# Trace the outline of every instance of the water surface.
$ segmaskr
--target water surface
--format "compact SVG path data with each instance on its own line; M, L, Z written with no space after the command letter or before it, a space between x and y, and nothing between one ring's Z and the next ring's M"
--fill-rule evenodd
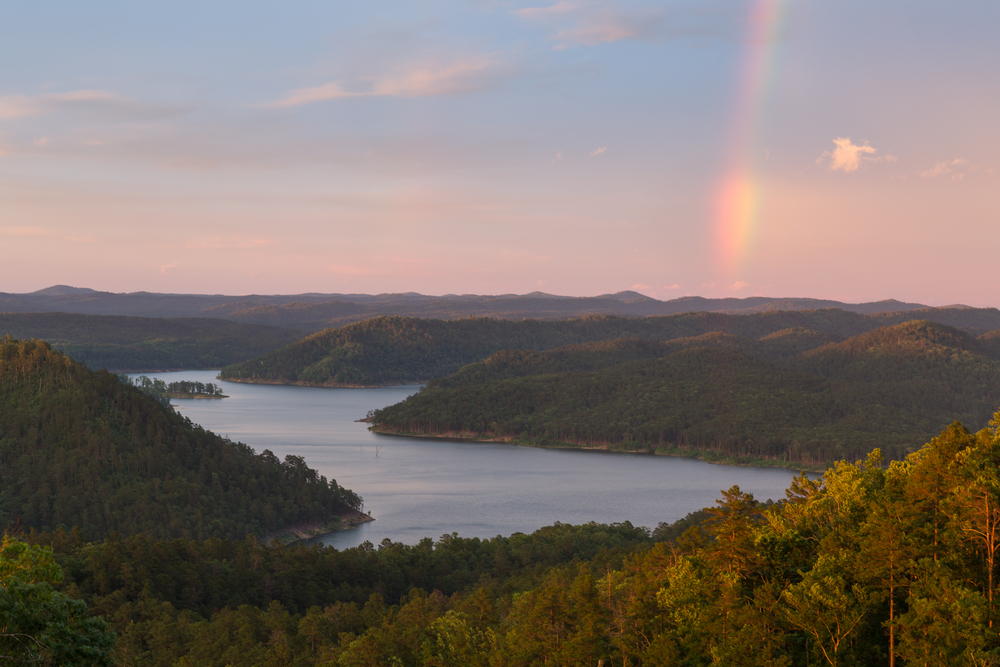
M216 380L215 370L151 374L168 382L182 379L218 383L230 398L219 400L172 400L177 410L209 430L248 444L258 451L269 449L281 458L288 454L300 455L322 474L361 495L376 521L322 538L325 543L344 549L368 540L376 545L384 539L412 544L427 536L436 539L445 534L484 538L532 531L552 523L625 522L653 528L661 521L672 522L693 511L713 504L720 491L736 484L759 499L781 498L794 473L788 470L721 466L688 459L648 455L566 450L548 450L491 443L469 443L378 435L368 432L366 423L355 422L371 410L401 401L420 387L412 386L365 389L337 389L231 383Z

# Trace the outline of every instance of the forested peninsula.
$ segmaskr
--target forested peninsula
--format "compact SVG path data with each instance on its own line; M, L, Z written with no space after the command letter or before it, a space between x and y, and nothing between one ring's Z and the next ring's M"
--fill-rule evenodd
M39 341L19 341L0 338L0 525L14 525L46 531L77 526L86 540L140 534L156 539L241 539L248 535L260 536L303 521L322 521L345 509L361 507L361 497L310 469L301 457L288 456L281 460L268 450L258 454L245 444L229 441L199 427L160 402L104 371L92 371Z
M956 418L981 429L1000 402L1000 331L976 337L951 327L922 320L877 329L842 341L836 334L796 328L777 332L758 339L718 332L661 342L634 338L562 347L542 352L522 350L501 351L448 377L436 380L403 402L374 412L370 417L376 432L489 439L543 446L578 446L696 456L712 460L822 469L837 459L856 460L878 446L893 460L900 460Z

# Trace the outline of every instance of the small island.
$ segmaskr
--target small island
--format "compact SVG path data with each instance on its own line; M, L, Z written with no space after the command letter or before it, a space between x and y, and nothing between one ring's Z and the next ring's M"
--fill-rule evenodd
M204 383L192 381L179 381L166 384L166 395L171 398L184 399L216 399L229 398L222 393L222 388L212 383Z

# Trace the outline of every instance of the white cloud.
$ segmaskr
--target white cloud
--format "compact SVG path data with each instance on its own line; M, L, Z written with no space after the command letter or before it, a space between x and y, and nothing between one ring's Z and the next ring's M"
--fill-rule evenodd
M665 285L664 284L663 289L676 290L680 289L681 287L678 283L674 283L674 284L669 285Z
M745 288L750 286L750 283L741 280L736 282L729 286L729 289L736 291L739 291Z
M492 85L509 71L496 56L487 55L456 60L446 64L430 64L411 68L381 77L366 80L359 85L351 85L343 81L337 81L314 87L294 90L283 99L263 106L275 108L290 107L321 101L350 98L383 96L402 97L414 97L458 94L482 90Z
M607 150L606 147L601 147L596 150L590 153L591 156L596 156L604 154Z
M0 119L10 119L51 113L65 107L92 104L120 104L127 103L126 99L116 94L106 90L81 90L61 93L51 93L34 96L16 95L11 95L0 97Z
M828 151L821 154L816 160L816 164L821 166L826 162L830 171L843 171L847 173L856 171L863 163L886 162L894 162L898 159L889 154L876 157L868 157L878 151L866 142L860 145L854 145L850 138L839 137L833 140L836 147L832 152Z

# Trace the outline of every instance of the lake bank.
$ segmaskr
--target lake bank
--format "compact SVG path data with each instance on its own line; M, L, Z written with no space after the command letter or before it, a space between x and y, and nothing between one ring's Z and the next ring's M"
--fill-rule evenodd
M629 449L616 447L612 448L606 445L593 445L551 440L542 441L506 436L499 437L482 435L471 432L458 432L435 434L395 431L372 426L368 428L369 432L384 436L463 442L494 443L544 449L571 450L673 457L698 460L715 465L720 465L740 467L775 468L821 474L832 466L833 462L817 465L754 457L729 457L713 451L687 447L666 447ZM360 422L371 422L368 418L356 420Z
M261 541L266 543L275 540L288 544L302 540L309 540L322 537L334 532L353 529L362 524L376 520L369 514L349 508L331 516L325 520L317 520L302 522L265 534Z

